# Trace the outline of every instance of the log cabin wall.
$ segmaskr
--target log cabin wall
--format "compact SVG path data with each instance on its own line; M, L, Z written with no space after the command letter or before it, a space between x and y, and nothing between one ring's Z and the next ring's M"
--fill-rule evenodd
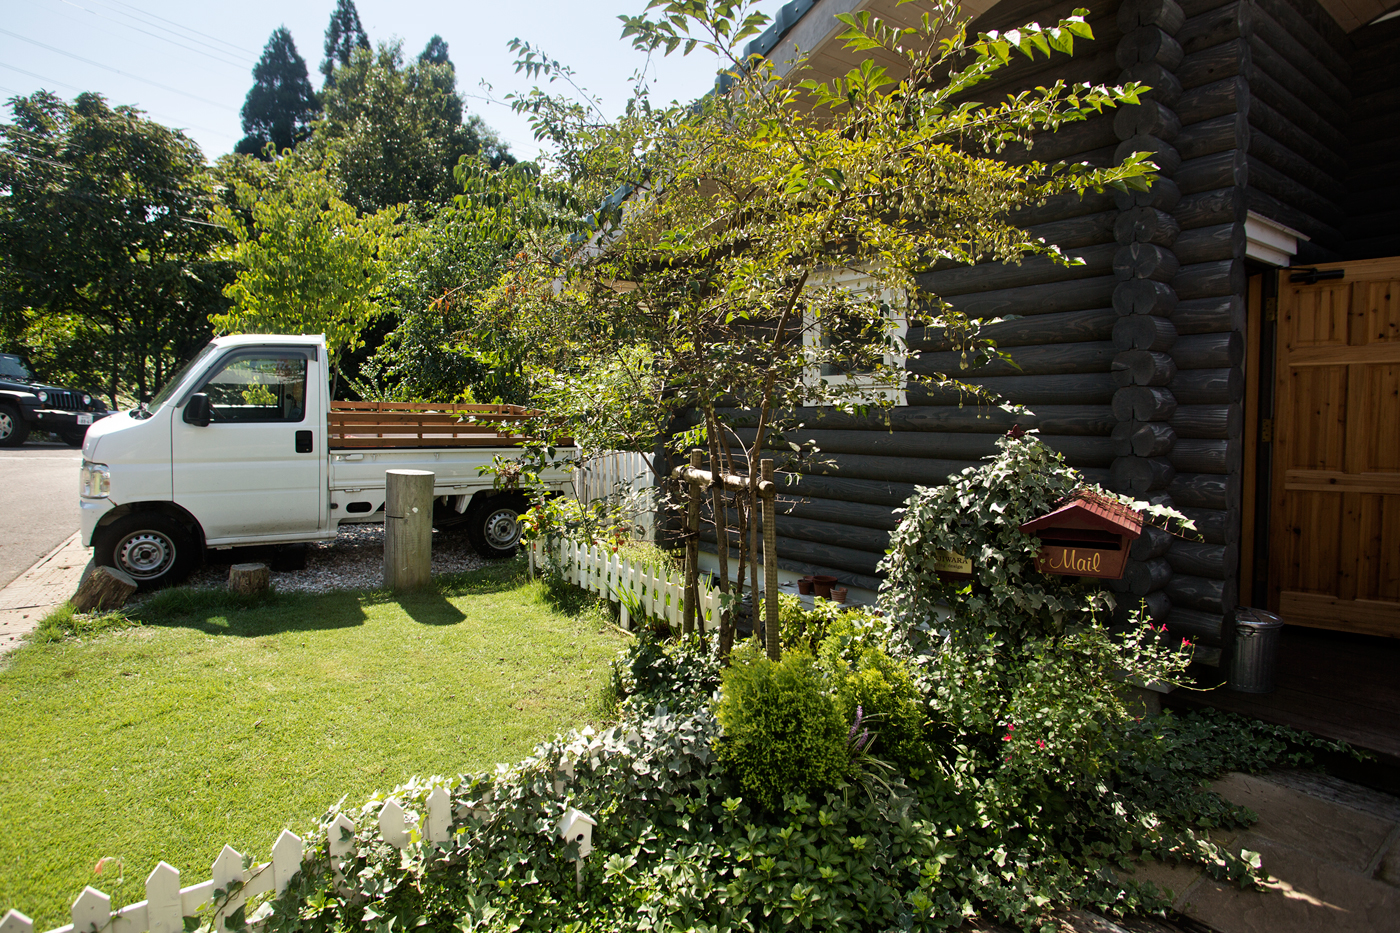
M1349 60L1351 67L1351 109L1347 130L1351 151L1350 172L1347 178L1345 209L1348 259L1370 259L1400 255L1400 17L1358 29L1350 36L1354 49Z

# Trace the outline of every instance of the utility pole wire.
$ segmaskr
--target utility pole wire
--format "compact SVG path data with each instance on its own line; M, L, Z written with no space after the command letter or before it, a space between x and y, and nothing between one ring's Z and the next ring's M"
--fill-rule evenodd
M65 4L90 15L101 18L131 30L181 48L228 66L242 69L250 68L255 64L255 60L247 59L233 61L220 56L231 54L202 42L198 43L205 46L211 51L205 51L163 35L131 25L105 13L81 5L73 0L60 0Z

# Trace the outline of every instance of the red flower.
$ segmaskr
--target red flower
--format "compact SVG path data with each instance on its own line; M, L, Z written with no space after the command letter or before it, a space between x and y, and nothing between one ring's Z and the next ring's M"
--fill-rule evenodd
M1183 638L1182 643L1182 647L1189 647L1192 645L1191 640L1187 638Z
M1046 748L1046 742L1043 740L1037 740L1038 747L1042 749Z

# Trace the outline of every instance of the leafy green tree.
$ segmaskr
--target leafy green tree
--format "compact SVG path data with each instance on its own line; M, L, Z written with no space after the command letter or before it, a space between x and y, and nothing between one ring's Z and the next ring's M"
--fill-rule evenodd
M102 96L84 92L70 104L47 92L9 99L12 122L0 126L0 331L11 348L27 353L41 372L52 379L101 390L113 406L151 391L209 338L208 315L224 307L221 290L231 274L212 252L226 234L208 222L214 202L199 146L179 132L148 120L135 107L110 108Z
M381 45L375 54L359 50L336 73L336 83L324 92L324 117L316 130L317 143L334 156L345 199L362 211L371 212L395 205L439 205L447 203L460 191L453 172L462 156L478 156L495 166L513 162L505 147L477 116L463 120L463 101L456 89L456 72L450 62L436 63L423 57L405 66L400 42Z
M397 239L397 208L365 216L339 198L324 169L303 168L288 160L285 173L261 185L245 181L236 182L237 210L220 204L215 217L232 234L233 242L226 255L239 267L235 280L223 290L233 306L210 320L220 333L325 333L332 365L334 394L344 354L362 345L365 328L387 310L383 301Z
M325 33L324 46L324 59L320 67L327 88L333 86L336 80L335 69L349 64L356 50L369 50L370 44L353 0L338 0Z
M246 136L236 145L235 152L259 156L268 143L273 143L278 152L295 146L310 135L312 122L321 109L309 79L306 63L297 50L291 35L284 25L273 32L253 73L255 83L248 93L242 112L242 125Z
M441 36L435 34L429 41L422 52L421 51L417 60L436 65L446 65L455 69L450 59L448 45Z

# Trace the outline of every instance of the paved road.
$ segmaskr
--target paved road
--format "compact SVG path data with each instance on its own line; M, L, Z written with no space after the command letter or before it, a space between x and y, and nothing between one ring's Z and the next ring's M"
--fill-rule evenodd
M78 491L78 466L81 461L81 451L56 443L31 441L18 448L0 448L0 588L12 581L79 528Z

